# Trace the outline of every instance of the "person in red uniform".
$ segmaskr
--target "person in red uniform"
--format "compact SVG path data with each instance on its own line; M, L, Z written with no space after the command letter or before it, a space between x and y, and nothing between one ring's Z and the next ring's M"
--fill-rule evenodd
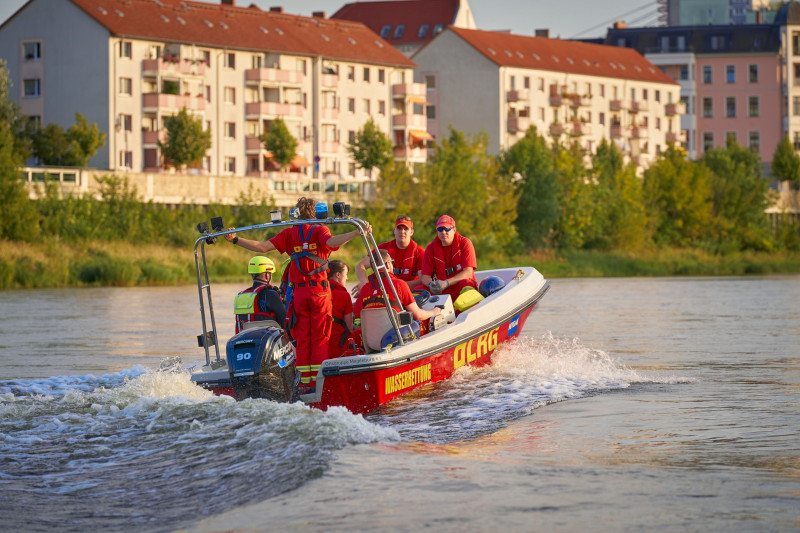
M253 279L253 285L239 292L234 300L235 332L239 333L247 322L255 321L274 320L283 327L286 313L284 305L281 299L279 290L271 285L271 278L276 269L273 262L269 258L262 256L255 256L249 261L248 270Z
M428 287L433 294L449 294L454 302L462 289L468 286L477 289L477 282L474 272L477 267L476 255L472 242L458 233L454 219L447 215L442 215L437 222L437 235L426 248L424 254L420 282Z
M442 309L435 307L431 310L422 309L417 304L407 284L392 274L393 264L392 258L386 250L378 250L389 271L388 275L384 273L381 277L384 287L390 300L391 307L398 311L406 310L412 313L415 320L423 321L440 314ZM363 309L387 306L381 290L377 283L377 277L374 273L369 276L366 284L362 287L354 307L354 315L359 318ZM391 284L395 287L399 301L394 301L394 295L386 281L391 280ZM379 260L374 257L375 262Z
M258 241L236 237L236 232L225 235L227 240L244 248L260 253L264 253L274 250L290 255L292 261L289 267L289 280L293 287L292 300L287 311L290 332L296 343L296 367L301 375L301 394L314 392L316 384L316 375L323 361L327 359L328 345L331 329L331 292L327 276L328 256L342 245L359 235L358 230L333 236L325 225L303 224L286 228L267 241ZM316 203L312 198L301 197L296 204L301 219L314 220ZM371 227L368 223L365 230L371 234Z
M419 277L424 251L424 249L411 239L414 233L413 222L410 217L402 215L397 217L394 230L394 239L380 244L377 248L387 250L394 263L393 274L399 279L405 281L410 289L420 286ZM367 281L367 270L370 266L369 258L365 257L355 266L355 272L359 282L353 289L352 293L355 298Z
M348 340L353 330L353 304L349 293L345 287L349 270L349 266L341 260L333 260L329 262L328 279L331 285L332 305L332 320L331 333L328 346L328 356L333 358L342 356L348 348Z

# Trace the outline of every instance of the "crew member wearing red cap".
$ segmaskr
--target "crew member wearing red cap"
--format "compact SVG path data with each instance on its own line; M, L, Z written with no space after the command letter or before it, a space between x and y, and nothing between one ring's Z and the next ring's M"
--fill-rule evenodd
M274 250L290 255L292 261L289 267L289 280L293 287L292 300L288 310L290 332L296 343L296 368L301 374L301 394L315 391L316 376L323 361L328 358L328 346L332 322L331 318L332 302L329 282L327 278L328 258L332 252L359 235L358 230L333 236L325 225L303 224L284 229L269 240L259 241L236 237L236 233L225 234L226 239L234 244L256 252L264 253ZM315 220L315 200L304 197L298 200L296 206L299 210L301 219ZM365 229L367 233L371 233L371 227L368 223Z
M394 230L394 239L380 244L377 248L387 250L393 262L393 273L395 277L406 282L409 288L413 289L421 285L419 278L424 253L424 249L411 239L414 233L413 222L410 217L403 215L397 217ZM370 266L368 255L356 265L355 272L359 282L352 290L352 296L357 297L361 289L368 281L367 270Z
M474 272L477 267L476 255L472 242L458 233L454 219L447 215L442 215L436 223L437 235L426 248L424 253L420 278L420 282L429 287L433 294L449 294L454 302L462 289L468 286L477 289L477 283Z

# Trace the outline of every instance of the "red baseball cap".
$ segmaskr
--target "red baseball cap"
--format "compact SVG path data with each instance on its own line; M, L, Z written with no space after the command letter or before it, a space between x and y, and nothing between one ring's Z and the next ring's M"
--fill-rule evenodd
M446 227L451 228L456 226L455 222L453 218L448 215L442 215L438 220L435 227Z
M402 215L397 217L395 227L401 226L401 225L405 226L410 229L413 229L413 222L410 217L409 217L405 215Z

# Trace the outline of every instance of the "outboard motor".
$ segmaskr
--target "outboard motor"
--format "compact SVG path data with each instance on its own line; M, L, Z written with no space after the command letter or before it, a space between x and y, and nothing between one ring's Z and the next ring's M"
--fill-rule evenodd
M227 341L226 352L232 387L237 400L248 398L262 398L284 402L296 401L300 374L296 372L294 347L286 332L281 327L269 326L243 330Z

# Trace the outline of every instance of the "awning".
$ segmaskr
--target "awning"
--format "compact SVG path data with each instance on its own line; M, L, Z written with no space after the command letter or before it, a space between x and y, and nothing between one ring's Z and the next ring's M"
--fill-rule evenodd
M416 140L423 141L428 140L432 140L434 139L432 135L425 131L419 130L409 130L409 135Z
M291 166L298 167L309 166L312 164L301 155L297 154L292 160L290 164Z
M407 98L408 101L425 105L427 102L426 98L422 96L413 95L409 95Z

